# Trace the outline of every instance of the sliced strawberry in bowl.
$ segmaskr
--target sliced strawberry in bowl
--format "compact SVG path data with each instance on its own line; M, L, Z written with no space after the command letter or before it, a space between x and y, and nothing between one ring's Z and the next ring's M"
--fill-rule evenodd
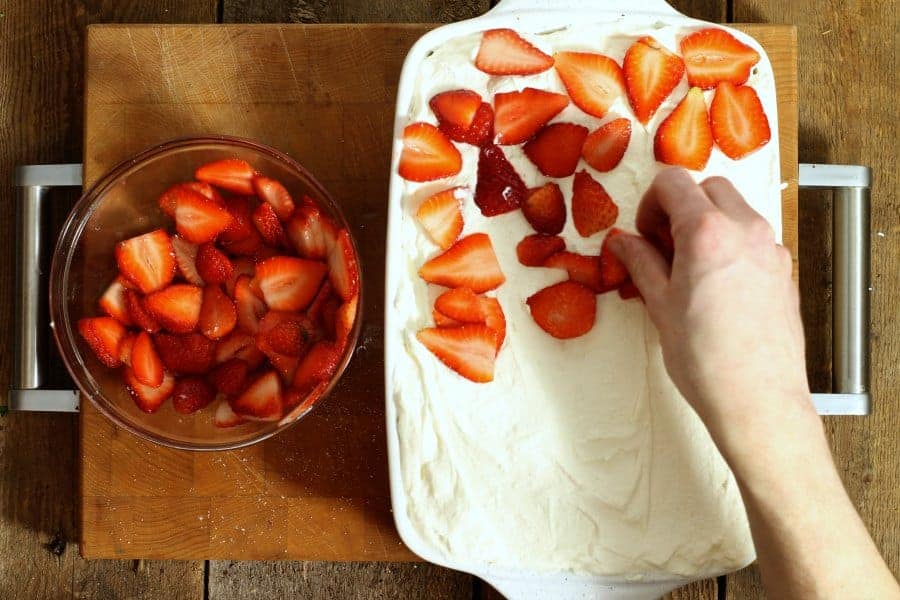
M573 222L578 233L583 237L587 237L612 226L618 217L618 207L600 183L593 179L587 171L581 171L575 174L573 182L572 211Z
M463 377L477 383L484 383L493 381L498 342L498 332L483 324L467 324L456 327L447 327L425 328L416 333L416 338L440 361Z
M303 204L297 207L294 214L286 226L286 232L294 248L301 257L311 259L322 259L327 258L337 238L338 228L331 219L316 207L310 204Z
M167 371L177 375L188 374L206 374L215 362L217 350L217 343L198 333L183 334L179 335L164 333L158 333L153 336L154 345Z
M625 78L621 68L612 58L601 54L582 52L560 52L554 55L556 70L574 104L587 114L602 118L617 99L625 94Z
M132 324L136 327L149 333L156 333L161 327L158 321L145 309L143 297L135 290L124 290L123 299Z
M664 101L679 83L684 73L684 63L679 56L668 50L652 37L646 36L637 40L627 51L623 63L623 68L628 96L636 116L641 123L646 124Z
M468 287L478 294L499 287L506 279L501 269L489 237L483 233L476 233L459 240L448 250L426 262L419 270L419 274L425 281L448 287Z
M218 236L217 241L227 253L251 256L262 246L263 241L252 220L252 215L258 203L252 198L239 196L227 198L224 203L231 217L230 223Z
M554 117L569 105L569 100L565 95L529 87L519 91L496 94L494 98L494 132L497 144L506 145L518 144L526 141L532 137Z
M540 187L528 190L527 196L521 206L522 212L526 219L537 232L550 235L556 235L562 231L566 221L566 209L562 192L556 183L549 182Z
M198 322L199 331L208 338L212 340L219 340L233 331L237 323L237 310L235 304L222 290L218 285L207 285L203 290L201 309Z
M211 404L215 398L215 391L211 385L203 378L198 376L188 376L178 378L172 391L171 397L174 410L179 413L186 415L191 414Z
M519 242L516 249L519 262L526 266L537 267L544 266L545 261L551 256L565 250L566 244L564 239L555 235L547 235L538 233L536 234L528 235Z
M252 166L244 160L233 158L214 161L200 166L195 172L195 179L237 194L250 195L254 193L253 181L256 174Z
M462 188L451 188L432 195L421 203L416 213L417 219L430 238L442 249L447 249L458 239L463 229L464 223L460 205L460 199L463 194Z
M164 365L153 343L151 336L145 331L138 333L134 340L129 358L129 364L137 380L144 385L151 387L158 387L162 384L164 375Z
M337 239L328 257L328 275L334 289L343 300L348 300L357 295L359 288L359 268L350 234L345 228L338 233Z
M660 125L654 137L654 154L657 161L668 164L682 166L688 169L700 171L704 169L711 154L713 143L713 135L710 125L703 93L699 88L694 86Z
M759 98L752 87L744 86L736 87L728 81L718 84L710 108L710 122L713 138L725 155L734 160L747 156L768 143L771 137L771 133L768 121Z
M178 234L190 243L201 244L212 241L231 224L232 216L228 209L225 205L209 199L197 192L185 189L183 195L178 198L175 207L175 223Z
M689 84L703 89L713 89L721 82L726 81L735 85L742 85L748 80L751 68L761 59L756 50L736 39L733 35L721 28L706 28L694 32L681 40L680 49L685 65Z
M136 404L143 412L150 413L155 413L172 394L175 386L175 379L170 373L164 373L162 382L159 386L153 387L145 385L138 380L133 370L126 367L123 371L123 380L130 392Z
M301 361L293 378L292 387L302 391L310 389L320 382L330 380L336 371L341 358L341 349L335 342L320 341L313 346Z
M410 181L421 182L430 181L450 177L459 173L462 165L462 158L459 151L445 134L436 127L428 123L418 122L407 126L404 130L402 142L403 146L399 162L399 173L401 177Z
M525 154L544 176L557 178L568 177L574 173L581 155L583 145L588 133L588 128L572 123L557 122L546 126L524 145L523 149Z
M249 420L262 421L278 421L282 415L282 383L277 371L268 371L252 382L246 390L239 396L230 400L230 406L235 413Z
M356 322L358 310L358 304L359 296L355 295L350 299L342 303L335 313L335 339L339 347L343 350L349 341L351 333Z
M259 319L266 313L267 309L266 303L253 291L250 277L246 276L240 276L234 286L234 299L237 310L237 319L238 327L246 333L255 335L258 331L259 327Z
M231 279L234 271L233 265L228 257L214 245L210 243L206 243L199 246L195 261L197 273L205 283L213 285L223 283Z
M629 119L623 118L618 118L604 124L587 136L582 149L582 157L588 165L601 172L608 172L615 168L621 161L629 145L631 134L631 123Z
M214 350L214 362L217 364L223 363L234 358L237 358L245 362L251 370L258 367L264 359L264 355L259 350L256 345L256 336L238 329L216 343Z
M234 412L226 398L222 398L217 405L214 415L213 422L216 427L223 428L229 428L237 426L246 422L246 419Z
M174 251L168 234L162 228L157 230L125 240L117 244L115 249L116 261L119 268L120 274L146 294L162 288L169 284L174 277L176 265Z
M269 205L281 221L287 221L291 216L295 208L294 202L289 192L282 183L274 179L260 175L257 175L253 180L253 187L257 195L264 205Z
M161 327L175 333L186 333L192 331L196 328L199 319L202 302L202 291L200 287L187 284L174 284L150 294L144 298L143 305L147 312L159 323Z
M77 324L78 331L99 361L108 367L113 368L120 366L120 360L121 344L127 335L127 331L121 323L112 317L90 317L80 319Z
M255 277L256 264L253 260L247 257L238 257L231 261L233 266L233 271L232 276L224 283L227 296L234 298L235 294L234 290L237 280L242 276L248 276L251 280Z
M125 293L131 284L122 276L117 276L102 295L98 303L102 311L109 316L114 318L122 324L128 326L132 324L125 298Z
M271 204L263 201L254 211L252 215L253 222L266 244L278 248L288 248L288 241L282 223Z
M172 245L178 270L181 276L189 283L196 285L203 285L204 281L197 270L196 261L199 246L190 242L176 235L171 238Z
M475 59L475 66L480 70L491 75L529 75L539 73L552 67L555 59L541 51L513 30L504 28L488 30L483 33L478 52Z
M484 216L490 217L510 212L518 208L525 197L526 191L524 183L499 146L487 145L480 148L479 158L477 170L477 181L474 198L475 203L479 208Z
M217 366L209 373L209 381L218 392L230 396L238 395L243 392L247 385L247 380L249 372L249 367L247 362L238 358L232 358Z
M596 317L596 297L595 292L581 284L573 281L565 281L540 290L527 299L527 304L536 323L545 331L552 336L559 339L568 339L578 337L585 334L593 328Z
M327 266L321 262L288 256L276 256L257 263L255 278L267 306L274 310L296 311L306 308L315 296L328 270Z

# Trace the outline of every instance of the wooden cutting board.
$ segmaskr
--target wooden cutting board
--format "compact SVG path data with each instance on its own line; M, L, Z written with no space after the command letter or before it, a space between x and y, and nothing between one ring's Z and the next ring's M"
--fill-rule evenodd
M429 25L329 25L89 26L86 44L84 178L87 186L120 160L158 142L187 135L230 134L254 139L288 153L312 171L344 208L361 248L366 287L365 323L355 358L331 397L296 426L260 445L232 452L194 453L157 447L113 426L86 401L82 404L80 438L80 547L84 558L233 559L279 559L399 561L416 559L399 539L393 525L389 498L384 422L383 353L383 276L389 166L396 82L407 50ZM797 60L795 28L789 26L737 25L760 41L773 63L777 85L784 196L784 239L797 256Z

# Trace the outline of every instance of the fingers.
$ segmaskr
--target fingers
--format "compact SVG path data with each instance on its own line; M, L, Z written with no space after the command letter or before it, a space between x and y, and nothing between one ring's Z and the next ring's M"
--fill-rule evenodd
M755 218L762 218L745 200L730 181L723 177L710 177L701 182L700 186L713 204L723 212L735 219L745 221Z
M663 170L656 176L640 202L636 218L636 226L638 231L648 236L655 236L662 229L671 225L673 229L685 221L700 213L714 208L713 204L702 189L683 168L670 167Z
M648 304L654 304L662 293L669 280L669 265L660 253L646 240L638 236L627 234L621 234L609 238L608 242L611 250L624 264L635 284Z

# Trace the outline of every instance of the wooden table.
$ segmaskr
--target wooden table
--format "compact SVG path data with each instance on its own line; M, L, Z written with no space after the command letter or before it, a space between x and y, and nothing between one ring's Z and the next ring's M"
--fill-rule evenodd
M798 26L800 42L800 157L801 161L868 164L876 171L873 193L873 386L875 414L864 419L840 418L826 421L837 463L849 491L895 574L900 567L898 517L900 458L900 387L895 366L900 362L900 330L895 307L900 291L900 219L895 197L899 184L893 155L897 129L892 97L897 84L892 6L875 0L848 4L831 0L808 5L767 0L687 0L673 3L686 14L713 21L790 23ZM431 566L388 563L336 563L187 561L84 561L70 543L78 538L74 518L76 419L66 416L16 414L0 417L0 598L264 598L275 597L324 598L485 598L492 592L471 577ZM82 47L85 24L99 22L311 22L446 21L479 14L488 8L486 1L471 0L394 3L386 1L285 2L274 8L268 2L248 0L122 3L90 0L68 3L40 0L6 5L0 15L0 88L3 142L0 146L0 178L9 182L14 164L81 161L82 93ZM826 389L830 378L830 310L824 300L830 296L830 218L821 195L802 194L800 209L800 269L811 381L814 389ZM675 598L756 598L762 595L754 567L735 575L695 585L675 593ZM0 263L0 330L8 330L11 317L12 246L6 243ZM11 188L0 188L0 237L10 241L14 201ZM0 361L0 382L8 381L9 359Z

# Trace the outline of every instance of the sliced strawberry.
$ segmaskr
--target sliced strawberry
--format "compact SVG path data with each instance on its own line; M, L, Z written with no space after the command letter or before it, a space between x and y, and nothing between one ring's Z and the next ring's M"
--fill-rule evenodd
M109 317L94 317L92 318L83 318L78 321L77 326L79 332L100 362L109 367L114 368L120 366L120 358L121 344L127 334L125 327L116 319Z
M291 216L295 208L294 202L290 194L283 184L276 180L268 177L258 175L254 178L253 183L254 189L257 195L263 203L271 206L280 221L287 221Z
M168 373L164 373L163 380L159 386L153 387L142 384L137 378L133 370L129 368L125 368L123 372L123 379L135 401L136 405L143 411L147 413L152 413L156 412L166 399L170 397L174 389L175 383L175 378Z
M583 144L588 134L588 128L576 124L558 122L546 126L524 145L524 153L544 176L558 178L567 177L573 174L580 158Z
M477 111L483 102L480 95L473 91L465 89L458 89L440 93L431 98L429 105L440 123L445 123L461 130L466 130L472 125Z
M302 391L310 389L320 382L330 380L336 371L341 358L341 351L337 344L330 342L320 341L311 348L300 364L293 379L292 387Z
M437 311L454 320L466 323L479 323L484 322L485 317L479 296L470 289L465 287L459 287L445 292L436 298L434 306Z
M202 291L200 287L186 284L174 284L168 287L150 294L144 298L143 305L147 312L159 323L161 327L175 333L186 333L194 330L198 323L202 301Z
M617 118L603 125L586 137L582 152L582 157L588 165L601 172L609 172L620 163L628 147L631 135L631 121L625 118Z
M233 411L227 399L222 399L217 406L214 415L213 422L216 427L223 428L228 428L236 426L246 422L245 419Z
M484 315L484 324L488 327L494 330L497 334L496 350L499 351L505 339L506 331L506 322L504 313L498 299L493 297L480 297L480 301Z
M337 314L341 306L341 300L335 296L331 296L323 307L321 318L321 328L324 334L327 339L333 339L337 340Z
M212 403L215 398L215 392L211 385L203 378L195 376L179 378L176 382L171 396L174 410L181 414L191 414L203 408Z
M652 37L646 36L637 40L627 51L623 63L623 68L628 96L636 116L641 123L646 124L669 94L674 90L684 74L684 64L681 58L668 50Z
M238 314L238 325L245 333L255 334L258 332L259 324L259 320L267 311L266 304L252 290L250 277L243 276L238 278L234 288L234 298Z
M198 323L198 327L201 333L211 340L218 340L229 334L235 327L237 323L237 311L234 303L222 290L218 285L207 285L203 290L202 303Z
M618 289L618 294L622 300L627 300L636 298L642 300L642 297L637 287L631 279L627 279Z
M357 294L359 289L359 269L349 232L343 228L339 233L335 244L328 258L329 277L334 289L343 300L349 300ZM313 295L318 288L317 281Z
M306 310L307 317L312 321L316 321L320 320L325 305L334 295L334 291L330 281L326 280L325 281L318 291L315 297Z
M119 355L118 355L120 363L124 365L130 366L131 362L131 355L136 337L134 334L126 333L125 337L122 340L119 347Z
M475 113L474 118L470 126L464 129L445 121L439 121L439 129L443 132L452 140L477 146L481 146L490 142L493 137L494 117L494 112L490 104L483 102Z
M685 97L658 127L654 140L654 152L656 160L667 164L678 165L694 170L702 170L707 164L713 145L713 136L708 117L703 93L699 88L695 87L690 89Z
M232 218L231 214L225 206L207 198L197 192L185 188L182 195L178 198L175 208L175 215L176 229L179 235L191 243L200 244L212 241L231 224Z
M198 194L202 195L209 200L221 205L223 201L221 195L211 186L207 183L193 181L189 182L176 184L169 188L161 194L158 201L161 209L164 213L170 217L175 218L177 205L180 199Z
M264 359L263 355L256 346L256 341L255 336L240 330L236 330L217 343L215 348L214 359L216 363L222 363L234 358L240 359L247 363L249 369L257 368Z
M689 85L704 89L713 89L719 82L726 81L736 85L742 85L748 80L752 66L758 62L760 57L756 50L738 40L725 30L718 28L707 28L695 32L682 39L680 46L686 69Z
M239 194L250 195L254 193L253 180L256 174L252 166L244 160L233 158L211 162L203 165L195 171L195 178L200 181L208 183L228 191Z
M257 204L254 199L246 197L233 197L225 199L225 205L231 217L231 223L219 235L217 240L228 253L251 256L262 246L263 241L252 220L252 214Z
M141 383L150 387L158 387L163 383L164 365L156 350L150 335L143 330L136 337L133 343L130 358L130 366L137 380Z
M437 327L457 327L463 324L462 323L445 315L439 311L433 309L432 315L434 320Z
M260 233L265 242L271 246L278 247L288 247L287 237L281 222L275 210L270 203L262 202L254 211L252 215L253 222Z
M550 235L559 234L563 229L566 219L566 209L562 192L556 183L549 182L541 187L529 189L526 198L521 206L523 215L537 232Z
M249 371L248 364L243 360L236 358L232 358L214 368L209 375L209 379L214 388L219 392L230 396L237 395L243 392L247 384L247 376Z
M399 175L405 179L418 182L430 181L456 175L461 170L462 160L460 152L446 136L436 127L428 123L419 122L409 125L404 129L402 150L399 163Z
M564 339L579 337L592 329L596 316L596 294L582 284L571 281L565 281L540 290L529 298L527 302L534 320L541 328L555 338Z
M337 227L330 218L313 205L305 203L297 207L293 216L286 226L287 234L297 252L304 258L313 259L323 259L328 256L337 237Z
M294 311L306 308L315 296L328 269L323 263L289 256L275 256L257 264L255 280L258 284L264 299L269 308L276 310Z
M251 279L255 276L256 264L253 260L245 257L239 257L232 260L233 270L232 276L225 282L225 290L227 295L234 298L234 290L237 280L242 276L249 276Z
M260 321L257 346L265 353L268 348L277 353L295 357L301 355L315 335L315 328L311 320L298 313L273 310L267 313ZM261 338L265 339L265 349L258 343Z
M615 289L620 287L628 280L629 274L623 263L618 258L609 248L608 244L608 240L625 232L617 228L611 228L602 244L599 259L599 263L603 287L607 290Z
M162 228L154 231L119 242L115 249L116 259L120 273L129 281L138 287L143 294L155 291L164 287L170 283L174 277L176 264L173 248L168 235Z
M99 300L99 305L102 311L117 320L124 325L127 326L132 324L124 298L124 292L127 291L127 280L120 276L113 280Z
M217 349L217 344L199 333L178 335L158 333L153 338L156 349L166 369L176 375L187 374L206 374L214 363Z
M495 94L494 100L494 130L497 144L506 145L518 144L526 141L532 137L554 117L562 111L570 102L565 95L527 87L520 91Z
M238 397L230 400L231 407L235 413L250 420L265 421L276 421L282 417L282 383L277 373L273 371L268 371L256 380Z
M335 339L341 351L348 341L357 317L359 296L355 295L350 299L341 304L337 310L335 316Z
M564 250L566 246L565 241L561 237L553 235L533 234L525 237L518 244L516 249L519 262L524 265L534 267L543 266L545 261L551 256Z
M499 146L491 145L485 145L480 148L477 176L477 181L474 199L482 214L489 217L509 212L518 208L525 197L526 191L524 183L521 178L507 159Z
M587 256L570 252L564 251L553 255L544 262L543 266L549 268L559 268L567 271L570 280L581 284L597 293L604 291L600 261L597 256Z
M419 274L425 281L448 287L468 287L478 294L495 288L502 284L505 280L489 237L483 233L475 233L460 240L445 252L426 262L419 270Z
M450 247L458 238L464 226L460 203L461 188L451 188L435 194L427 198L419 207L416 213L416 217L429 236L437 245L443 249Z
M740 159L767 144L771 136L769 124L761 103L754 89L748 86L737 87L726 81L718 85L710 107L710 122L713 138L725 155L734 160Z
M211 185L209 183L197 181L193 181L182 184L201 194L208 199L220 204L224 202L222 195Z
M180 273L185 280L190 283L196 285L203 285L204 282L197 270L196 263L196 258L198 250L198 245L191 243L176 235L171 240L176 262Z
M482 324L468 324L459 327L449 328L427 328L417 332L417 339L444 364L462 376L476 383L491 382L494 377L494 366L497 349L498 332Z
M618 207L608 194L601 184L596 181L585 171L581 171L575 174L573 185L572 208L572 216L575 227L581 236L586 237L612 226L618 217Z
M134 290L125 290L123 296L125 305L129 315L132 324L141 329L150 333L154 333L160 330L160 325L157 321L145 308L143 298Z
M197 272L205 283L211 285L223 283L232 278L234 270L232 263L227 256L212 243L205 243L200 246L195 260Z
M546 54L521 37L518 33L511 29L491 29L483 33L478 52L475 58L475 66L480 70L491 75L529 75L539 73L552 67L554 63L554 58Z
M556 70L573 102L583 111L593 116L602 118L617 99L625 93L625 79L621 67L611 58L601 54L582 52L560 52L554 55Z

